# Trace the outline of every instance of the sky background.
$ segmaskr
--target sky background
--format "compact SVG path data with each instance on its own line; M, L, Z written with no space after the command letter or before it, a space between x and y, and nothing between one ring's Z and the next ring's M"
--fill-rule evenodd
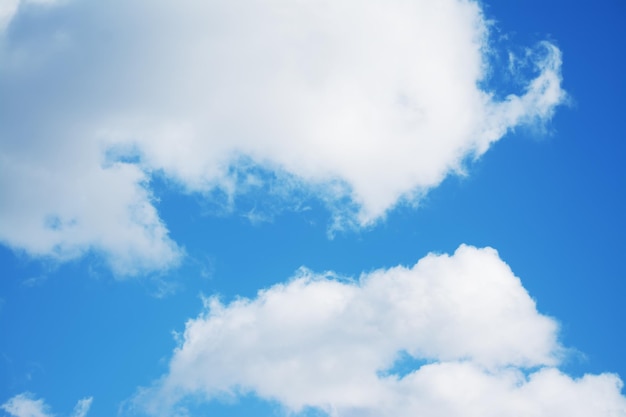
M623 55L625 4L617 0L593 2L516 1L479 3L490 26L491 75L483 81L490 92L524 94L523 86L537 74L525 68L511 76L507 52L519 54L547 39L562 52L562 89L568 93L538 118L499 121L506 126L482 154L474 160L469 152L464 158L464 176L444 169L445 180L413 183L397 193L420 188L428 193L408 204L395 194L388 205L384 192L368 188L371 178L388 178L382 170L371 177L358 171L327 168L363 194L326 194L324 177L298 168L305 159L292 159L292 153L265 153L242 141L237 150L270 164L261 169L245 167L270 186L252 187L215 178L199 185L178 166L171 165L146 143L112 144L113 154L122 148L120 160L144 173L159 221L147 225L158 235L161 223L181 250L178 261L168 262L169 250L148 253L140 266L128 266L136 246L122 246L121 254L87 240L69 241L69 251L35 245L43 234L21 239L12 222L26 235L36 217L12 217L8 202L21 196L10 184L28 188L30 176L17 181L15 171L3 169L0 192L4 219L0 225L0 401L4 415L39 416L10 409L10 400L26 392L25 403L43 399L50 413L65 416L110 416L144 412L139 387L151 387L157 394L183 401L154 381L176 374L170 364L178 344L172 332L183 333L187 320L202 320L203 298L218 294L224 306L243 296L254 300L259 290L288 282L303 267L319 275L332 270L337 276L358 279L361 274L402 265L410 268L431 252L452 255L461 244L494 248L533 299L540 314L553 318L559 324L558 341L567 351L557 368L570 378L611 373L626 377L625 303L626 199L624 104L626 61ZM105 105L83 112L78 97L125 101L125 91L109 94L104 77L102 90L62 91L68 86L81 87L64 79L63 68L70 68L72 79L95 70L85 61L102 58L90 48L108 48L105 41L88 39L85 48L64 55L45 45L46 27L81 27L81 12L98 20L103 6L76 0L55 5L23 0L10 15L11 1L0 0L0 15L8 16L1 41L0 70L0 148L6 168L12 155L44 154L49 145L71 155L62 164L89 162L91 149L63 138L109 109ZM251 384L246 394L206 396L194 403L189 415L283 415L291 394L258 394L262 389ZM283 131L259 128L257 107L228 116L266 136ZM120 21L120 40L149 7L139 1ZM284 171L274 175L276 165L313 186L279 187ZM42 62L17 59L15 50L62 54ZM100 72L124 79L125 67L111 62ZM382 211L363 220L358 209L360 197L363 209L382 204ZM132 130L136 126L117 115L101 119ZM137 49L155 31L136 27ZM151 118L169 110L185 116L186 106L157 108ZM114 192L94 181L87 196ZM336 415L367 415L368 410L347 411L337 404ZM380 166L393 165L398 154L384 154ZM238 189L230 204L222 191L230 185ZM622 390L614 408L626 416ZM521 369L528 375L547 364L541 362ZM168 79L155 69L155 81L146 91ZM25 134L36 138L16 153ZM155 415L177 415L164 405ZM193 15L194 1L180 13ZM330 141L330 155L343 143ZM94 398L83 410L77 400ZM103 234L96 228L94 242L104 241ZM299 149L297 136L286 149ZM78 198L69 189L63 198ZM188 146L174 140L172 148ZM281 149L280 141L267 144ZM372 140L389 143L373 134ZM265 80L251 76L251 83ZM246 135L246 129L231 134Z

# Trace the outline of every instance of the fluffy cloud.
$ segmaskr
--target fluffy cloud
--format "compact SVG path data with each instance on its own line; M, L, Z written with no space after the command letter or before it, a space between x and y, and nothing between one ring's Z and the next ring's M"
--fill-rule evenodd
M207 299L205 312L188 322L169 365L169 372L150 388L142 389L134 403L152 415L184 415L185 399L192 398L202 401L248 393L279 402L292 412L317 407L332 416L404 416L489 417L573 416L588 417L626 416L626 399L620 394L621 380L612 374L590 375L575 380L556 369L564 350L557 341L558 326L554 320L539 313L534 302L495 250L462 246L452 255L428 255L411 268L399 267L363 274L357 282L303 271L290 281L259 292L255 299L238 299L224 306L216 297Z
M103 254L118 274L133 274L174 265L182 254L159 217L149 190L151 177L157 172L189 192L209 193L219 189L232 198L269 180L250 171L254 166L272 174L271 188L312 192L328 204L339 225L369 226L402 200L414 202L451 173L462 173L464 160L480 156L497 140L516 125L546 121L565 97L560 85L561 52L552 44L542 42L529 56L535 72L521 91L492 91L486 88L489 74L509 70L490 66L489 26L477 1L457 0L374 1L215 1L183 0L178 2L113 0L105 2L63 2L62 7L19 7L3 14L13 19L0 38L0 193L0 242L35 255L69 259L91 250Z
M18 156L0 155L0 186L6 198L0 205L0 239L13 247L26 250L29 254L37 256L51 256L61 260L77 257L89 249L96 250L105 256L114 272L121 275L138 273L156 268L164 268L175 263L181 251L171 240L151 201L150 192L143 186L147 180L145 173L133 164L116 163L102 168L98 161L90 160L91 152L75 149L52 149L44 155L22 154ZM71 152L75 159L70 165L65 159Z
M51 417L54 415L48 411L49 407L45 403L43 399L36 399L32 394L26 393L15 395L0 407L6 412L15 417ZM72 417L85 417L87 414L91 405L93 398L90 397L79 400L72 414Z

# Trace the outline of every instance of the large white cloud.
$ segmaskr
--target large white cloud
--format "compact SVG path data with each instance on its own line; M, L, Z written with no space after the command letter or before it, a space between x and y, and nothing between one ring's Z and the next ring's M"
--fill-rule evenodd
M259 292L255 299L238 299L224 306L216 297L207 299L205 312L188 321L169 365L169 372L149 388L142 389L135 399L135 405L153 415L184 415L184 406L189 398L204 401L247 393L278 402L295 412L311 407L319 408L332 416L373 416L520 417L553 416L608 417L626 416L626 399L620 393L622 382L612 374L589 375L576 380L556 369L565 351L557 340L558 326L554 320L539 313L534 302L495 250L462 246L452 255L428 255L411 268L399 267L363 274L357 282L303 271L290 281ZM418 362L405 362L409 356Z
M251 176L246 167L254 165L279 174L271 187L310 190L327 202L339 224L370 225L401 201L414 201L452 172L462 172L464 159L478 157L514 126L548 120L565 95L560 85L561 52L552 44L542 42L529 57L536 73L519 92L490 91L482 87L490 74L509 69L490 66L489 26L477 2L464 0L360 1L223 0L222 1L64 1L46 8L32 0L12 9L0 38L0 158L1 162L0 242L35 255L71 258L91 249L104 254L119 274L131 274L175 264L181 253L158 216L149 192L149 180L155 171L173 179L187 191L207 193L218 188L233 196L268 179Z
M12 416L17 417L50 417L55 416L49 410L43 399L38 399L29 393L22 393L11 398L1 405L0 408ZM74 417L85 417L90 409L93 399L91 396L78 401L71 416Z

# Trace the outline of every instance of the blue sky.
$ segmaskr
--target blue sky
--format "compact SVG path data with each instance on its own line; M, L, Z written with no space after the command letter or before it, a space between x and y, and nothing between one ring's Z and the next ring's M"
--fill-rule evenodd
M621 49L626 9L622 2L605 0L589 5L560 1L474 2L470 1L308 2L157 2L0 0L0 415L23 417L258 415L403 416L410 415L453 416L626 416L623 318L626 189L623 105L625 62Z

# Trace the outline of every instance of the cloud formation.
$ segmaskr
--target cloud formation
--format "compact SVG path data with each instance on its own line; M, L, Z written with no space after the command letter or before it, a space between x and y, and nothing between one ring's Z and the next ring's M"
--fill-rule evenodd
M2 0L0 3L0 35L5 31L18 12L19 8L22 7L35 5L36 6L50 6L58 3L58 0Z
M461 246L452 256L430 254L410 268L400 266L364 274L355 282L303 271L290 281L259 292L255 299L238 299L224 306L215 296L206 300L205 311L196 318L188 321L169 365L169 372L149 388L141 389L134 404L149 414L159 416L186 415L185 406L190 398L200 402L250 393L267 400L277 401L289 410L297 412L314 406L333 416L386 416L507 417L556 416L605 417L626 415L626 399L619 393L623 383L613 374L587 375L576 380L556 369L565 350L557 341L558 326L554 320L538 312L535 303L495 250Z
M43 399L36 399L31 393L22 393L11 398L0 407L0 408L14 417L53 417L54 415L49 410ZM72 417L85 417L90 409L93 398L90 397L79 400L75 407Z
M0 242L33 255L70 259L89 251L101 253L119 275L131 275L175 265L182 253L159 217L150 190L150 180L157 173L188 192L209 193L219 189L232 198L264 184L293 191L305 189L327 203L338 225L368 226L400 202L413 202L452 173L462 172L464 160L481 156L490 146L517 125L547 121L566 95L561 88L561 53L555 46L544 41L529 56L536 71L521 91L492 91L484 86L490 73L509 70L490 66L489 25L477 1L439 0L344 2L275 0L271 2L185 0L177 2L112 0L105 3L76 1L35 11L32 7L18 7L0 37L0 220ZM249 167L262 167L274 180L254 174Z

